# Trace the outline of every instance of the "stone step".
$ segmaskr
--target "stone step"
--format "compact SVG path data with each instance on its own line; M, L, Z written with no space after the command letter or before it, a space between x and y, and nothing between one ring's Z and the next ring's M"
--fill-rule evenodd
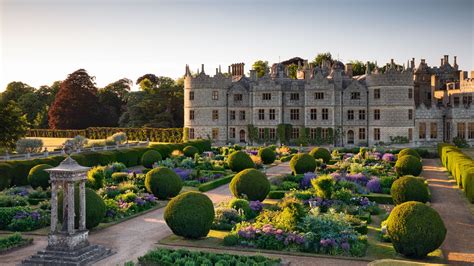
M37 254L22 262L22 265L51 265L70 266L88 265L93 262L98 261L115 253L111 250L99 245L91 245L91 247L86 247L72 253L68 253L63 251L53 251L51 250L41 251Z

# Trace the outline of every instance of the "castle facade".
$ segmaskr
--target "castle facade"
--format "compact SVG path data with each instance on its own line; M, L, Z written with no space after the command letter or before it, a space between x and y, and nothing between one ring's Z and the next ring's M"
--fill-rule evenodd
M210 138L216 144L239 143L284 143L344 146L391 144L405 144L409 146L430 146L443 141L449 142L456 138L461 138L474 146L474 110L472 106L472 99L474 95L474 70L469 80L467 72L458 70L456 57L452 66L447 55L443 57L440 67L429 67L423 58L417 68L413 59L403 67L395 64L393 60L383 68L367 69L365 75L353 76L352 64L344 64L338 61L330 62L323 62L321 66L310 66L306 60L298 58L272 65L271 70L261 77L257 77L257 72L251 69L248 78L244 73L244 63L230 65L228 73L222 73L220 68L216 69L216 74L212 77L206 74L203 65L197 75L192 75L187 65L184 86L184 121L185 133L189 139ZM296 78L289 78L289 62L297 64Z

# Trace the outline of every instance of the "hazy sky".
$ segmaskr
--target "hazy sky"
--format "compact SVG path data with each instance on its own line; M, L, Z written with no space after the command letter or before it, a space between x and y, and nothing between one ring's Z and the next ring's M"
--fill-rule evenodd
M213 73L220 63L225 71L230 63L245 62L247 72L255 60L262 59L271 63L297 56L311 60L317 53L328 51L341 60L376 60L381 66L393 58L400 64L415 56L417 65L420 58L426 58L428 63L438 65L443 54L449 54L451 63L454 54L458 56L458 63L462 69L470 70L474 68L474 0L360 0L304 1L289 0L247 1L204 1L82 0L43 1L39 0L0 0L0 76L0 92L10 81L22 81L36 87L66 78L68 74L80 68L84 68L95 77L99 87L124 77L134 80L143 74L150 73L176 78L183 75L186 63L195 71L204 62L207 73Z

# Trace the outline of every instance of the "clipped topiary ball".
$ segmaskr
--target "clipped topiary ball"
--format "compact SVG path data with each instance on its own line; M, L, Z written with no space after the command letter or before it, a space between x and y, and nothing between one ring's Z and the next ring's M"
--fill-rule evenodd
M406 156L399 157L395 165L395 170L399 177L400 176L409 175L418 176L421 174L422 170L422 164L419 158L416 157L411 155L404 155Z
M303 174L309 172L314 172L316 168L316 162L313 156L312 156L308 154L301 153L293 156L290 161L290 167L293 173L296 174Z
M142 155L141 159L141 163L144 167L148 168L152 168L154 163L162 160L162 156L161 155L158 151L154 150L149 150Z
M204 194L197 192L187 192L177 196L171 200L165 208L164 219L174 234L187 238L195 239L207 236L211 228L214 218L214 207L212 201Z
M392 185L390 192L393 200L396 205L409 201L416 201L420 202L425 203L430 200L430 195L429 195L427 186L422 178L418 177L410 176L403 176L395 181Z
M413 201L409 201L395 207L392 211L387 221L387 231L392 241L394 247L397 252L408 257L421 258L440 247L445 238L447 230L439 214L432 208L422 203Z
M106 206L103 199L93 190L89 188L86 188L86 228L91 229L95 227L100 224L104 218L106 213ZM75 209L75 227L78 228L79 226L80 211L79 194L79 186L75 186L75 201L74 205ZM62 223L63 203L63 193L61 190L58 194L58 218Z
M192 146L186 146L183 150L184 155L187 157L194 157L196 153L197 155L199 152L199 151L196 147Z
M327 149L319 147L315 147L317 148L313 148L310 152L309 155L313 156L316 159L322 159L324 163L327 163L332 159L331 154Z
M53 167L53 166L46 164L40 164L38 165L37 165L31 169L30 169L28 177L28 183L34 188L41 187L46 190L49 186L49 173L43 170L48 169Z
M413 149L409 148L404 148L406 149L402 149L398 154L398 156L399 158L404 156L407 155L411 155L418 158L419 159L421 159L421 157L417 151Z
M261 161L265 164L271 164L275 161L276 157L276 155L275 151L268 147L267 148L263 148L259 149L258 154L258 156L263 160Z
M172 170L168 168L164 167L159 167L153 169L146 174L145 183L146 190L151 193L160 199L166 199L174 197L179 194L181 190L183 185L182 181L178 175Z
M235 172L239 172L245 169L252 168L256 167L255 166L252 160L248 154L242 151L236 151L229 155L229 156L227 160L228 165L231 170Z
M246 197L248 200L253 201L257 200L262 201L266 198L270 190L270 183L267 178L265 174L255 169L245 169L234 176L229 186L232 193L235 197L240 198Z

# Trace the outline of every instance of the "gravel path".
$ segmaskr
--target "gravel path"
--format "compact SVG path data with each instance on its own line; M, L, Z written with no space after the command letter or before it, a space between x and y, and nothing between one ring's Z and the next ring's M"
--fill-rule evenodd
M451 264L464 265L474 265L474 217L469 209L473 207L467 200L460 189L456 185L455 181L449 178L445 168L441 166L439 159L423 159L424 170L422 174L428 181L432 196L432 207L438 211L442 218L447 228L447 236L441 248L450 265Z

